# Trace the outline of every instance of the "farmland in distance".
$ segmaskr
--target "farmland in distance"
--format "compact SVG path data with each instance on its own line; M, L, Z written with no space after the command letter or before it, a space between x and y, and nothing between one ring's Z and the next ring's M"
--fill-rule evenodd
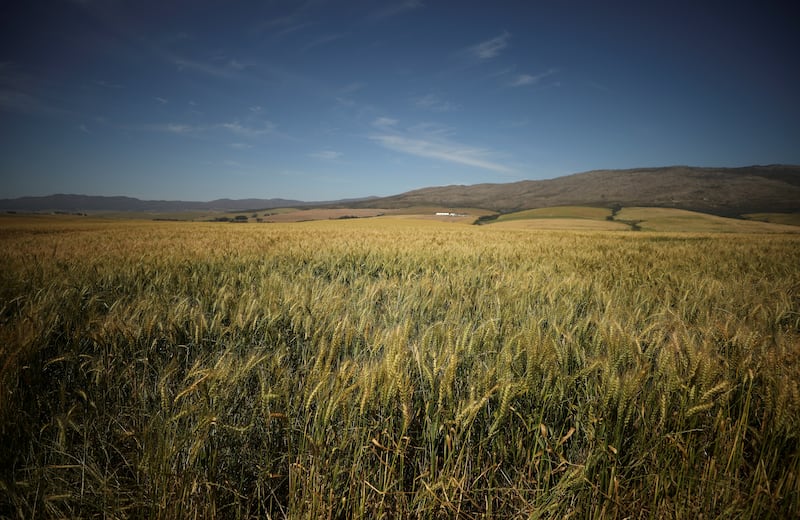
M800 240L799 234L633 232L599 214L585 217L602 229L542 229L525 227L523 219L480 226L392 216L285 224L230 224L45 217L1 217L0 248L0 517L299 518L536 518L795 517L800 509ZM620 217L674 226L679 215L638 212Z

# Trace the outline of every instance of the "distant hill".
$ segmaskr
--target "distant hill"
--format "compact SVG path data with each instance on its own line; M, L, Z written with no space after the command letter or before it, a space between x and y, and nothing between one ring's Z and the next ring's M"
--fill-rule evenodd
M70 212L93 211L138 212L169 212L192 211L241 211L255 209L263 209L307 204L300 201L281 199L219 199L207 202L189 201L144 200L121 196L110 197L66 194L57 194L52 196L34 197L24 197L13 199L0 199L0 209L5 210L28 211L66 211Z
M425 188L389 197L374 199L356 204L361 207L378 207L390 209L414 206L475 207L507 212L546 207L571 205L614 206L648 206L675 208L705 212L725 216L737 216L747 213L770 212L800 212L800 166L788 165L771 165L736 168L705 168L681 166L619 170L597 170L546 180L496 184L461 185Z
M244 211L286 207L335 207L395 209L422 206L461 208L480 208L504 213L529 209L558 206L640 206L674 208L703 212L724 216L737 216L752 213L800 212L800 165L770 165L735 168L705 168L681 166L619 170L597 170L546 180L496 184L461 185L423 188L388 197L375 197L322 202L310 202L282 199L219 199L207 202L185 201L150 201L127 197L109 197L61 194L42 197L25 197L14 199L0 199L0 210L90 212L94 211L167 212L194 211Z
M218 199L206 202L192 201L142 200L136 198L117 196L113 197L63 194L40 197L24 197L13 199L0 199L0 210L28 212L54 211L75 212L159 212L164 213L190 211L245 211L287 207L316 206L333 202L308 202L276 198L268 199ZM340 204L350 201L336 201L332 203ZM361 202L369 199L352 199Z

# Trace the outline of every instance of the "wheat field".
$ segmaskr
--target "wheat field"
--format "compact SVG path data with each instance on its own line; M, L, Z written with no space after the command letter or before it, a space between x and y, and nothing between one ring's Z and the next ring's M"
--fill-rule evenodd
M800 237L796 235L708 234L506 229L396 218L280 224L95 221L88 219L3 217L0 226L0 517L23 518L787 518L800 514Z

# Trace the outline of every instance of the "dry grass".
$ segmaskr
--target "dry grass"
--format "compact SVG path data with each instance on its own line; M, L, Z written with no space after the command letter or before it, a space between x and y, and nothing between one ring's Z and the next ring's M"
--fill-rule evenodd
M375 217L384 214L387 210L377 209L351 209L343 208L331 209L312 208L281 212L275 212L267 211L263 219L266 222L299 222L315 220L322 220Z
M541 208L510 213L501 215L496 219L487 223L494 229L521 230L571 230L622 231L630 229L630 226L623 223L610 221L613 212L607 208L583 206L556 206L558 207Z
M607 231L625 231L630 229L629 225L619 222L581 218L534 217L514 220L499 221L490 225L492 229L517 230L584 230Z
M800 510L800 285L798 235L673 234L552 231L529 232L396 218L248 225L3 218L0 231L0 517L223 518L683 518L688 517L791 518Z
M389 216L401 218L424 219L432 219L442 221L472 224L477 217L484 215L491 214L491 211L474 208L462 208L456 209L431 206L423 207L413 207L398 209L390 209L370 208L366 209L352 208L316 208L268 211L258 215L264 222L277 223L303 222L321 220L345 220L351 218L367 218L385 216ZM450 212L467 215L456 217L449 217L435 216L436 212Z

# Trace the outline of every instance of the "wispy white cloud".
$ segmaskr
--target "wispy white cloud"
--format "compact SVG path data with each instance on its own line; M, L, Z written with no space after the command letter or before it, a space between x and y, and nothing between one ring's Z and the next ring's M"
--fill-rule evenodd
M428 158L503 173L513 173L512 169L490 159L491 153L484 149L472 147L457 142L413 137L396 134L371 135L369 138L384 147L392 150L420 157Z
M314 25L314 22L302 22L287 26L281 29L274 33L274 37L279 37L299 31Z
M339 93L343 95L351 94L361 90L366 87L366 83L357 81L356 82L352 82L339 89Z
M319 151L313 152L309 154L310 157L323 160L335 160L339 158L343 155L341 152L330 150L323 150Z
M257 29L260 30L268 29L276 27L286 27L291 26L296 24L298 20L298 15L294 13L291 14L274 18L260 22L257 26Z
M171 133L182 134L186 134L202 130L202 128L190 125L172 123L168 123L160 128L162 131L166 131Z
M384 129L389 127L393 127L397 125L398 121L394 119L386 117L377 117L372 123L373 126Z
M554 75L557 71L556 69L550 69L542 73L536 75L522 74L518 75L512 80L508 84L508 86L513 87L519 87L539 84L541 80L550 76Z
M144 131L150 132L169 133L180 135L185 135L196 134L207 130L207 127L201 126L177 123L169 122L171 123L162 123L139 125L112 125L113 127L127 130Z
M221 66L200 61L191 60L172 55L166 55L165 58L171 62L176 67L178 71L189 71L220 78L227 79L239 79L241 70L231 67L229 62L228 64Z
M502 127L512 129L517 128L521 128L530 125L530 119L526 118L521 118L519 119L515 119L503 121L501 124Z
M275 125L269 121L264 121L257 126L252 126L245 124L243 124L237 120L232 122L220 124L220 127L236 134L250 138L254 138L273 133L275 129Z
M480 60L488 60L499 55L501 51L507 47L511 34L506 31L498 36L469 47L468 50L474 57Z
M507 84L512 87L517 87L534 84L538 82L535 77L527 74L518 75L517 77Z
M588 81L586 84L590 87L596 90L607 93L611 92L611 90L607 85L593 81Z
M168 103L168 100L164 98L160 97L154 97L154 99L158 102L163 105Z
M124 87L120 84L115 83L103 80L98 80L94 82L94 84L101 87L109 89L120 89Z
M461 109L460 105L451 102L443 99L435 94L428 94L424 96L412 98L412 104L418 108L428 110L435 112L447 112L459 110Z
M326 45L343 38L347 35L344 33L335 33L323 35L311 41L301 48L301 52L306 52L316 47Z
M6 111L24 114L51 117L67 117L75 114L71 111L58 106L60 96L58 92L46 87L46 83L22 71L13 61L0 62L0 111Z
M396 2L374 11L367 15L367 20L371 22L377 22L414 10L425 6L420 0L406 0L401 2Z
M229 60L227 65L232 69L237 71L241 71L247 67L248 66L236 60L232 59L233 60Z
M32 115L46 116L51 117L62 117L72 115L72 112L57 107L52 105L47 101L37 96L11 89L5 89L0 86L0 111L6 111Z
M425 136L426 139L436 139L443 140L455 135L455 131L452 127L435 122L427 121L413 125L407 129L413 135Z
M357 105L356 101L349 96L363 89L367 85L362 82L352 82L337 90L331 92L336 102L342 106L351 107Z
M490 79L502 77L512 73L516 70L516 66L512 64L512 66L499 69L486 75L486 79Z
M266 33L274 37L281 37L307 28L317 24L309 19L309 10L314 7L314 2L309 1L304 3L296 2L291 2L295 9L291 13L259 22L251 29L250 33L256 35Z
M259 122L234 120L230 122L210 124L189 124L172 122L131 127L139 130L169 133L188 136L198 136L203 135L210 137L221 131L232 134L247 140L256 140L260 138L274 136L288 138L276 130L276 125L270 121L264 120ZM242 150L249 148L253 145L240 141L227 144L232 148Z
M80 124L77 129L86 134L91 134L91 133L85 124Z

